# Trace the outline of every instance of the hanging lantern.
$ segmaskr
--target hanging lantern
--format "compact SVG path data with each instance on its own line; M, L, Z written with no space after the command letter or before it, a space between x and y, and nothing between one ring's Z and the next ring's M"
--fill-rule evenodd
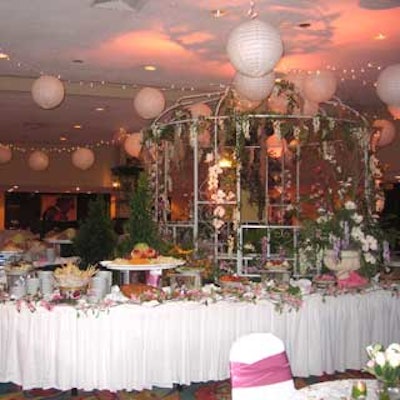
M373 127L377 128L379 130L378 137L376 144L377 147L384 147L392 143L395 138L396 134L396 132L395 127L393 123L387 120L375 120L373 124Z
M86 170L88 169L94 164L95 160L95 156L92 150L91 150L87 148L79 148L73 152L71 158L72 160L72 164L76 167L82 170Z
M304 99L302 115L307 116L314 116L318 114L319 110L319 104L308 100L306 99Z
M134 107L139 116L145 119L152 119L158 116L164 109L165 105L165 100L164 95L159 89L149 87L145 87L139 91L135 97L134 102Z
M38 150L32 152L29 156L28 160L28 164L32 170L37 171L41 171L46 170L49 164L49 158L47 154L42 151Z
M52 109L60 105L64 99L65 93L64 86L62 82L56 77L47 75L44 75L35 80L31 88L31 92L33 99L41 108L46 109Z
M275 76L274 72L265 75L260 77L250 77L237 72L235 76L233 81L233 85L237 92L242 96L252 101L261 101L269 96L274 86L275 82Z
M281 57L283 52L283 44L279 32L272 26L257 19L254 19L241 24L230 33L227 44L227 52L231 63L237 71L245 75L253 77L260 77L272 71Z
M310 101L317 103L325 102L331 99L336 92L337 84L335 76L332 71L326 70L318 71L314 73L307 76L304 81L304 97Z
M142 148L143 134L143 133L139 132L141 133L135 133L127 136L127 137L124 142L124 148L127 154L133 157L139 158L140 153Z
M196 103L187 107L191 114L192 118L207 117L211 116L212 115L212 111L210 107L207 104L203 103Z
M281 158L281 157L287 150L287 143L286 139L282 138L280 138L275 132L274 134L268 137L266 141L267 149L267 153L269 157L276 159Z
M400 119L400 106L394 106L389 105L388 108L388 110L395 120L398 119Z
M400 64L395 64L384 69L380 74L377 81L376 87L377 95L385 104L389 105L400 106Z
M12 158L12 153L11 149L7 146L3 145L0 145L0 164L5 164L9 162Z

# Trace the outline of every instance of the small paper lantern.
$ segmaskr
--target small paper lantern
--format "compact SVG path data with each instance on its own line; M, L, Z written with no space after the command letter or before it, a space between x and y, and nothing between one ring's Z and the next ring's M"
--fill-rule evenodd
M384 69L380 74L377 81L376 87L377 95L382 101L388 105L400 106L400 64L395 64Z
M287 143L286 139L282 138L281 138L276 134L272 134L274 135L269 136L266 141L267 147L267 153L269 157L277 159L281 157L287 150Z
M95 160L95 156L92 150L87 148L79 148L73 152L71 157L72 161L72 164L76 167L82 170L86 170L88 169L94 164Z
M165 105L165 100L164 95L159 89L149 87L145 87L139 91L135 97L134 102L134 107L136 111L142 118L147 119L152 119L158 116L164 109Z
M9 162L12 158L12 153L11 149L7 146L3 145L0 145L0 164L5 164Z
M138 158L140 154L142 148L143 134L141 133L133 133L135 134L128 135L124 143L124 148L127 154L133 157L134 157Z
M257 19L253 19L238 26L230 33L227 44L227 52L231 63L237 71L245 75L255 77L260 77L272 71L281 57L283 52L283 44L279 32L272 26Z
M396 134L396 132L395 127L393 123L387 120L375 120L372 126L379 129L378 139L376 145L378 147L384 147L392 143L395 138Z
M56 77L47 75L44 75L35 80L31 88L31 92L33 99L41 108L46 109L52 109L56 107L61 104L64 98L65 94L64 86L62 82Z
M212 111L210 107L207 104L203 103L196 103L187 107L191 114L192 118L207 117L211 116L212 115Z
M398 119L400 119L400 106L390 106L389 104L388 109L388 110L395 120Z
M308 100L317 103L325 102L331 99L335 93L337 86L337 82L335 76L331 71L327 70L323 70L309 75L305 78L304 83L304 97Z
M233 85L237 92L242 96L252 101L261 101L269 96L274 86L275 82L275 76L274 72L265 75L260 77L250 77L242 74L238 72L235 76L233 81Z
M47 154L42 151L38 150L32 152L29 156L28 160L28 164L32 170L37 171L42 171L46 169L48 167L49 163L49 158Z

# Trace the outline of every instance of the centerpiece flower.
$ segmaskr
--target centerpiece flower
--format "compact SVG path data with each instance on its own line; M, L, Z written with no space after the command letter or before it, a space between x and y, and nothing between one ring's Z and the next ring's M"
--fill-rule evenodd
M367 363L365 370L376 377L376 378L380 383L379 396L379 400L391 400L390 392L395 390L398 394L399 389L398 387L400 383L400 344L396 343L391 343L386 349L380 344L375 344L368 346L366 350L369 360Z

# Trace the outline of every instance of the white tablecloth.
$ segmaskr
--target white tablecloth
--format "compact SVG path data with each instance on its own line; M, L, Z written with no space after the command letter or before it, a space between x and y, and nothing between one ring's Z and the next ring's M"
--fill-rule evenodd
M154 307L122 305L96 315L78 316L77 311L70 306L57 306L51 312L41 307L33 313L23 306L19 313L13 303L0 304L0 382L11 381L21 385L26 389L37 387L66 389L75 388L90 390L95 389L126 390L149 388L153 386L169 387L175 383L185 384L204 381L225 379L229 377L228 358L230 346L237 337L250 332L272 332L284 340L294 376L320 375L324 372L330 373L350 368L361 369L366 363L365 347L370 343L379 342L386 345L394 341L400 342L400 300L387 291L379 290L364 294L350 294L322 299L318 294L308 296L299 311L277 313L272 303L220 302L206 306L191 302L168 303Z

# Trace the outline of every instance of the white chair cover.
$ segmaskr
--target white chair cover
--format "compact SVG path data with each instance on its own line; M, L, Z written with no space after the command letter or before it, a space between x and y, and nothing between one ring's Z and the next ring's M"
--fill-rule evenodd
M231 380L232 380L232 400L287 400L293 398L296 392L291 374L289 363L284 361L286 354L284 345L282 341L271 333L253 333L241 337L233 343L230 352ZM267 383L263 378L257 383L253 384L254 380L248 381L246 385L242 383L246 380L245 375L241 376L242 371L235 369L236 363L245 364L245 368L249 365L256 363L255 368L259 368L259 376L268 376ZM265 364L258 363L265 360L267 364L274 359L280 364L277 368L269 366L270 370L268 371Z

